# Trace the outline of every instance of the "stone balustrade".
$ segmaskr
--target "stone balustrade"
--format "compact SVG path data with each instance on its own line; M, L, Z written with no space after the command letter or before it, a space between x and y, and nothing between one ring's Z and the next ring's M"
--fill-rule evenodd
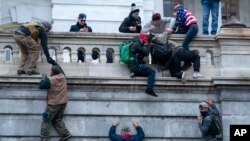
M100 54L100 63L106 63L106 50L110 48L114 51L114 62L119 63L119 50L118 46L121 41L127 41L137 34L125 34L115 33L111 34L103 33L83 33L61 32L54 32L49 34L48 45L50 51L54 50L54 54L51 54L57 61L62 62L77 62L77 50L81 50L85 52L86 56L86 61L87 63L91 62L91 56L92 50L96 48ZM209 37L203 36L198 36L195 41L191 45L191 49L198 50L202 58L202 64L209 64L219 66L219 58L218 60L219 53L218 46L214 36ZM5 33L1 32L0 35L1 39L0 40L1 62L12 61L17 61L19 57L19 50L17 46L12 37L12 33ZM181 41L185 35L172 35L170 39L180 44L181 46ZM7 59L4 52L7 47L11 50L12 58L14 59ZM43 53L40 57L40 62L43 62L44 58ZM64 57L63 52L67 50L68 56Z

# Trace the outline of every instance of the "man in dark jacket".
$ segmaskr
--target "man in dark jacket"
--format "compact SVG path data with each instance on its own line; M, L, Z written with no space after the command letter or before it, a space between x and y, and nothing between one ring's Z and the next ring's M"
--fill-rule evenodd
M39 88L42 89L47 89L48 100L46 110L43 114L43 121L41 125L41 141L48 141L49 139L49 130L51 125L54 127L61 137L62 138L58 141L65 141L71 137L70 133L67 129L63 121L63 115L68 101L67 90L67 84L66 80L65 75L61 67L54 61L52 61L52 65L50 77L43 77L39 84Z
M142 28L141 25L141 18L139 17L139 13L140 11L138 7L133 3L132 3L131 7L132 5L131 11L128 17L126 17L122 23L119 28L119 32L128 33L140 33Z
M170 40L168 40L169 36L168 37L169 33L168 32L164 32L164 33L156 35L152 34L148 35L150 36L150 42L155 44L167 46L167 47L172 49L172 51L168 53L170 57L167 59L163 61L167 61L166 62L162 62L163 60L155 60L153 59L157 59L157 55L155 58L153 51L152 53L151 51L153 62L161 62L161 65L164 64L166 64L168 68L169 66L171 76L174 77L183 79L185 75L185 72L182 72L181 69L181 61L186 61L191 62L195 65L193 65L194 71L193 78L202 78L203 76L199 73L200 69L200 56L194 51L185 50L184 48L178 47L178 44ZM150 44L149 45L152 52L154 49L154 45Z
M113 119L112 125L109 132L109 137L111 140L112 141L142 141L145 137L145 135L143 129L140 127L138 122L136 121L132 122L133 126L136 128L137 134L134 135L133 136L129 127L123 127L121 131L121 134L119 135L116 134L116 126L118 126L119 122L120 121L114 120Z
M144 57L149 55L149 53L150 49L148 45L149 41L149 36L144 33L140 33L139 36L135 36L133 39L133 43L130 48L130 56L134 57L132 58L134 59L130 61L128 65L128 67L131 73L135 75L133 76L144 76L148 77L148 82L147 87L145 91L145 93L155 97L157 97L153 89L154 85L155 77L155 71L149 67L143 64L145 64L145 63L143 59Z
M78 17L78 21L77 21L76 25L72 25L70 29L70 32L92 32L92 28L88 26L87 27L86 18L86 14L82 13L80 13Z
M40 73L36 71L40 50L39 40L37 39L40 39L41 44L48 63L51 63L52 59L50 56L48 49L47 42L47 32L49 32L52 27L50 23L46 21L44 21L37 23L33 22L25 24L24 24L18 28L15 32L14 39L16 42L21 52L21 58L17 72L18 75L26 74L31 75L35 75L40 74ZM27 66L27 71L26 73L24 69L26 64ZM27 63L30 62L29 64Z
M202 141L216 141L216 135L211 131L212 121L211 113L215 115L215 116L219 116L219 112L215 105L214 106L213 102L211 98L208 98L207 102L201 102L199 105L200 115L197 117L200 131L202 132ZM209 110L209 105L211 108L211 110Z
M185 72L181 72L181 61L183 61L192 62L193 64L194 73L193 74L193 78L203 78L203 76L199 73L200 69L200 56L194 51L188 51L182 48L177 48L176 51L171 52L174 53L170 62L170 73L172 77L175 77L183 79L185 74Z

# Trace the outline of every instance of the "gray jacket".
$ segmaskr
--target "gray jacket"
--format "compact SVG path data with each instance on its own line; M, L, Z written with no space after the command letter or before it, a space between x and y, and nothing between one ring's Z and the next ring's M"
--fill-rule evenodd
M160 26L154 26L157 28L151 31L149 31L150 26L153 25L154 25L152 20L144 26L141 32L146 33L150 32L151 33L161 34L162 33L166 31L167 25L169 26L167 27L173 28L173 27L175 23L175 18L171 17L163 17L161 18L161 22Z
M213 105L215 104L211 105L211 108L208 114L203 117L202 123L199 123L199 128L202 133L202 136L203 140L201 141L216 141L216 135L215 135L211 132L211 128L210 128L212 124L212 118L210 114L212 114L212 113L217 116L218 114L219 116L219 112L215 105Z

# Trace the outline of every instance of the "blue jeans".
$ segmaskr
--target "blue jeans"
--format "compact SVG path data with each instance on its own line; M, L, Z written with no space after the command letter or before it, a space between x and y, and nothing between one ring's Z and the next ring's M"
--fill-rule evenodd
M154 85L155 77L155 71L152 69L142 64L137 64L139 65L133 65L133 66L129 68L132 74L133 72L135 75L136 76L143 76L148 77L148 81L147 88L149 89L153 89Z
M185 50L189 50L189 45L191 41L195 38L198 32L198 25L196 24L194 24L190 26L188 31L187 32L182 45Z
M209 24L209 20L210 10L212 14L212 23L211 28L212 26L211 34L214 35L217 33L218 23L219 6L219 1L204 0L203 5L203 26L202 24L203 30L203 34L209 35L207 34L209 34L208 29Z

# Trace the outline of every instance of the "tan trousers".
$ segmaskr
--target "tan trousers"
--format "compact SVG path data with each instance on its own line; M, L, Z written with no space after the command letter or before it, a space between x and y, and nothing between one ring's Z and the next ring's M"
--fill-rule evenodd
M24 70L24 66L27 65L27 71L35 71L37 66L39 56L40 52L40 47L36 41L32 38L29 36L18 35L14 35L14 39L16 42L21 52L21 58L18 70ZM30 62L30 64L28 64L28 63L28 58Z

